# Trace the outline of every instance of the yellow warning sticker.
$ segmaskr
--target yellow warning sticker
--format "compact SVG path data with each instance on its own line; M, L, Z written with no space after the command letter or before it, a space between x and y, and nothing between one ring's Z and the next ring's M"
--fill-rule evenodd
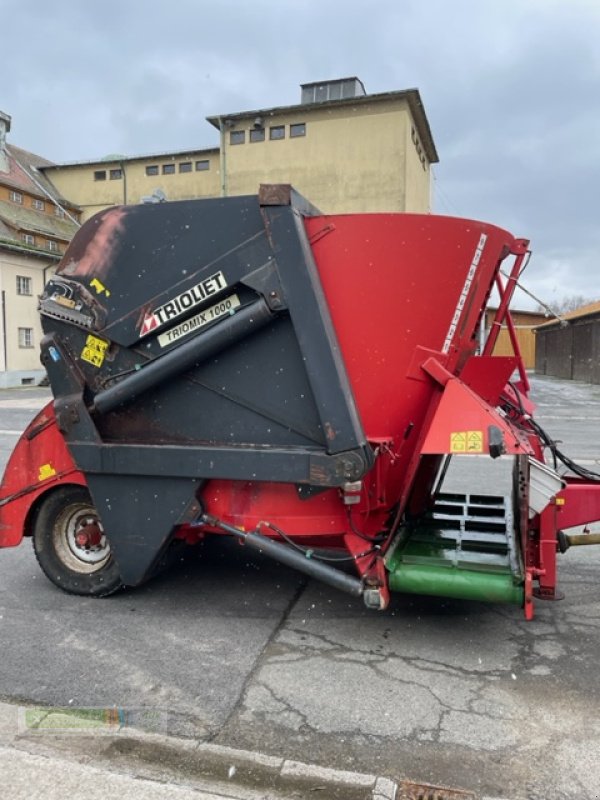
M467 452L474 453L483 453L483 431L467 431L466 438L467 436Z
M467 436L466 432L455 432L450 434L450 453L463 453L467 451Z
M95 289L96 293L99 294L105 293L106 297L110 297L110 291L103 285L99 279L95 278L90 282L90 286Z
M81 353L80 358L98 368L102 366L109 343L90 334L87 338L86 344Z
M39 467L38 479L40 482L45 480L56 475L56 471L51 463L46 463Z
M450 433L450 453L483 453L483 431L459 431Z

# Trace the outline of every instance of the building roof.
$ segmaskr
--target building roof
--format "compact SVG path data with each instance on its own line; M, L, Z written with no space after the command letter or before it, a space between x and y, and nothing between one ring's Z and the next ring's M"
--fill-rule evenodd
M56 238L69 242L79 227L67 218L54 217L49 214L7 201L0 200L0 219L13 230L20 232L29 232Z
M54 262L59 261L62 257L64 253L56 252L52 252L45 249L30 245L10 239L5 239L0 232L0 251L10 251L18 253L23 256L34 257L39 259L43 259L48 262Z
M84 160L58 163L50 163L42 169L51 171L57 169L84 166L107 166L111 164L119 164L122 162L127 162L153 160L182 157L188 157L219 152L219 147L211 147L209 148L198 148L146 154L139 154L131 156L119 155L113 155L91 160Z
M589 316L594 316L600 314L600 301L594 301L570 312L566 313L560 315L560 319L554 319L539 326L536 328L547 328L553 326L560 326L563 320L570 321L575 320Z
M0 171L0 183L15 189L45 200L52 199L61 205L77 209L75 205L65 200L41 171L45 167L52 166L52 162L28 151L10 144L6 144L6 153L8 157L8 172Z
M25 244L21 237L21 233L29 233L68 242L74 235L78 227L71 219L60 217L7 200L0 200L0 247L31 254L44 252L45 256L54 261L54 255L41 248ZM53 163L48 160L8 143L3 146L0 174L0 184L14 190L69 209L77 208L74 204L65 201L46 177L39 171Z
M340 99L259 109L207 117L207 121L219 130L223 119L234 121L245 119L249 117L270 116L277 114L293 112L307 112L329 108L340 108L375 103L390 100L406 100L414 118L421 140L430 163L438 163L439 159L423 104L418 89L409 89Z

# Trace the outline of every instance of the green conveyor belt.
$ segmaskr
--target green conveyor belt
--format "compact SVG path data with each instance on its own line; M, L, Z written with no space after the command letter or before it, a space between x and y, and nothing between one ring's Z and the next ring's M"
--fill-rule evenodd
M390 589L394 591L480 601L523 604L524 597L522 564L518 552L509 498L440 494L431 512L423 518L400 531L386 558Z
M388 577L391 591L439 596L469 600L512 603L521 605L523 601L523 587L515 584L512 575L504 573L482 572L455 567L444 567L398 563Z

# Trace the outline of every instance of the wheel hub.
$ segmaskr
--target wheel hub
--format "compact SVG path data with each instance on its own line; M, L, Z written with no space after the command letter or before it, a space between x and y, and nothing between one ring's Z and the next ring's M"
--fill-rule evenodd
M88 573L100 570L110 557L110 546L105 534L101 523L94 508L89 505L79 504L66 507L57 521L54 532L57 552L68 567L77 572Z
M98 525L93 523L89 523L80 528L75 537L75 541L78 546L87 550L100 546L103 534L102 531Z

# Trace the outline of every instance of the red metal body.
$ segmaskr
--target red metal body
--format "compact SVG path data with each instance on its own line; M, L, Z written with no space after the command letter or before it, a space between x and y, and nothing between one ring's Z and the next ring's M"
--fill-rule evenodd
M378 456L350 505L339 489L329 489L301 500L294 485L243 481L210 480L202 489L201 504L208 514L238 528L276 536L276 530L263 525L268 519L301 545L343 548L354 556L358 572L387 598L386 576L382 558L390 539L382 543L380 555L372 552L371 539L385 531L391 536L405 511L414 516L426 510L438 465L445 454L489 454L494 434L500 436L505 454L542 458L542 444L527 420L529 386L507 309L529 244L490 224L434 216L379 214L306 218L305 225L366 437ZM0 491L0 547L16 546L27 532L39 498L62 483L86 484L84 475L75 468L49 404L30 424L11 456ZM522 544L526 571L526 616L532 615L531 595L535 584L541 597L554 597L556 589L557 530L600 518L600 484L568 479L565 488L541 514L528 521ZM481 355L476 355L480 320L494 284L502 296L492 330ZM514 359L491 356L501 324L507 324L515 350ZM212 531L205 526L185 525L175 534L192 542ZM499 276L501 262L511 255L515 259L506 286ZM522 409L510 417L498 409L507 398ZM515 389L506 386L515 368L521 377Z
M32 421L20 438L8 462L0 489L0 547L18 546L24 536L30 533L30 521L39 500L59 485L67 483L85 485L85 477L76 469L63 437L57 427L52 403L49 403Z

